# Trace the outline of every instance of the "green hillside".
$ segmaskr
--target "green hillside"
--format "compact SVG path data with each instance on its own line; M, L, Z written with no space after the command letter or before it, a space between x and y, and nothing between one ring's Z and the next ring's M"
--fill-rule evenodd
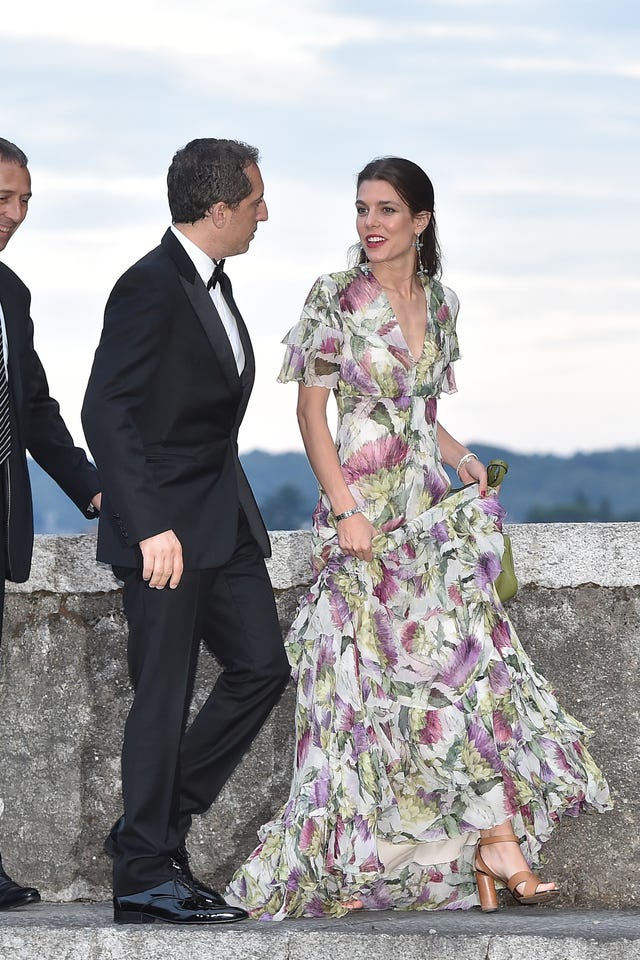
M640 495L638 487L640 472L640 448L580 454L569 457L518 454L501 448L469 444L486 463L494 457L506 460L511 467L501 493L509 522L536 522L640 520ZM295 452L278 454L257 450L242 456L243 464L270 529L296 529L309 527L311 514L317 500L317 485L304 454ZM34 518L36 533L73 533L95 530L95 524L84 519L74 505L34 462L29 462L34 498Z
M507 522L570 522L628 520L640 520L640 496L637 479L640 475L640 448L581 454L568 457L520 454L500 448L471 443L470 447L486 462L493 458L506 459L510 468L501 492L501 499L507 510ZM304 455L300 453L272 454L257 450L243 456L242 461L270 529L294 529L310 526L310 516L317 499L317 485Z

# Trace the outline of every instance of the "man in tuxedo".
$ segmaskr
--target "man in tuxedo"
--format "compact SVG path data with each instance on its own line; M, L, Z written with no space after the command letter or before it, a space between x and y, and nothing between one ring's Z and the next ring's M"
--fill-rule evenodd
M33 326L30 316L30 292L20 279L4 264L0 263L0 519L4 542L0 550L0 639L4 604L5 580L24 582L29 576L33 543L33 513L26 450L61 487L87 517L94 516L100 505L98 474L83 451L75 446L61 416L57 402L50 396L46 376L33 344ZM31 184L26 155L14 144L0 137L0 252L4 249L26 216L31 195ZM5 872L0 857L0 909L39 902L38 890L15 883Z
M287 683L289 671L264 558L270 554L269 538L238 457L238 432L254 381L254 359L250 339L223 268L224 259L247 252L259 223L268 219L256 149L235 141L199 138L177 152L168 172L168 198L173 222L158 245L122 276L111 293L83 407L83 425L103 482L104 500L99 524L98 559L112 564L117 577L124 582L123 598L129 629L128 663L135 694L125 729L122 759L124 815L111 831L104 848L114 857L114 919L118 922L220 923L247 917L192 875L184 842L193 816L207 810L246 751ZM185 730L201 639L224 669L202 709Z

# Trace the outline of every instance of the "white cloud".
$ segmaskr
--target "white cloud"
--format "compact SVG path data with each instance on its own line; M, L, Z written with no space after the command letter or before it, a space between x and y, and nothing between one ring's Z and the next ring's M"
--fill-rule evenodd
M443 420L463 439L487 439L522 449L567 451L637 443L635 372L638 366L637 111L634 27L589 28L587 16L546 4L517 3L513 0L339 4L325 0L239 0L228 6L208 0L115 1L105 8L69 0L53 5L36 0L27 16L14 4L3 11L0 33L10 66L3 74L3 134L29 147L35 195L28 221L3 256L31 285L38 343L52 383L74 430L106 297L118 274L158 241L168 222L164 171L173 149L194 136L222 130L260 144L270 213L248 255L228 264L236 295L255 339L259 378L241 439L244 448L301 449L295 418L295 387L275 385L283 333L295 322L310 284L318 273L342 268L353 231L354 171L371 156L394 152L424 161L435 182L446 263L445 280L462 296L460 394L442 401Z
M44 201L49 196L60 197L66 195L88 194L97 197L107 196L123 198L158 198L166 195L166 177L154 176L110 176L87 173L81 174L67 174L62 171L37 167L37 189ZM34 168L32 163L32 174Z
M82 0L64 0L55 6L42 0L31 4L28 18L16 7L3 11L2 31L5 35L34 40L40 38L79 45L84 48L96 47L209 57L214 78L219 61L231 61L235 55L250 54L254 62L277 63L282 53L290 63L310 51L329 48L351 41L367 29L358 18L325 13L324 3L309 0L303 5L291 0L278 0L267 7L259 0L236 0L232 6L207 0L140 0L133 4L125 0L114 0L106 7L89 6ZM262 41L257 49L256 36Z
M640 186L635 178L630 183L623 179L594 183L592 178L569 176L562 178L551 176L519 176L507 173L503 176L496 172L492 174L457 177L452 188L461 194L470 196L503 197L516 195L543 198L579 199L591 202L606 200L620 200L628 203L640 201Z
M105 7L97 7L80 0L67 0L54 5L41 1L30 5L29 18L16 6L4 10L0 30L5 37L75 46L84 52L88 49L139 54L145 57L165 60L167 68L212 91L217 90L236 99L249 95L258 100L272 97L301 99L305 91L320 83L333 87L336 77L324 58L327 53L354 42L363 42L375 35L376 27L365 18L327 12L321 0L308 0L303 4L290 0L278 0L267 5L260 0L236 0L232 6L207 0L141 0L133 4L124 0L114 0Z
M499 7L522 7L530 4L530 0L431 0L432 3L445 7L464 8L475 8L483 12L489 6Z
M580 75L640 79L640 61L626 61L601 59L593 56L578 59L559 57L514 56L493 58L487 62L494 68L514 72L541 73L551 75Z

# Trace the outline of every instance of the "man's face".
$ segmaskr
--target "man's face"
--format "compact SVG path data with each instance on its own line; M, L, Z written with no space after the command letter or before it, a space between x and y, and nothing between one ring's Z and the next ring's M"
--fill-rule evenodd
M231 209L229 220L225 228L225 245L228 249L224 256L231 256L243 253L247 251L256 231L258 222L268 220L268 212L264 197L264 185L258 166L252 163L245 171L252 187L250 194L241 201L237 207Z
M31 183L28 169L12 161L0 160L0 251L4 250L9 241L26 216L31 195Z

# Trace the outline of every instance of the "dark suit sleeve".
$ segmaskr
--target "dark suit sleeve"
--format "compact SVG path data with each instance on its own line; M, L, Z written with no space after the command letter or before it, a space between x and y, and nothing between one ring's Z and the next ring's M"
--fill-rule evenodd
M39 465L52 477L88 519L95 515L89 502L101 488L96 469L88 460L84 451L75 445L61 415L58 403L50 394L45 371L33 345L33 324L29 318L28 340L23 362L24 392L24 440L26 448Z
M100 472L104 490L129 543L133 544L166 530L168 522L160 501L153 474L146 462L140 424L141 408L159 364L171 319L171 302L157 273L136 265L118 281L107 303L102 336L95 355L82 410L82 422L90 449ZM167 382L166 389L170 391L175 386Z

